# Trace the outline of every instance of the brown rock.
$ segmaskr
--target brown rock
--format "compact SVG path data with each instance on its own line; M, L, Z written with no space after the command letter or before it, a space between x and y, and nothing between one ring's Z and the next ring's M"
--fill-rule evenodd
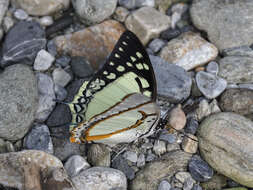
M99 65L103 63L108 55L110 54L121 34L126 29L119 22L112 20L108 20L101 23L84 29L71 34L69 34L62 36L56 37L54 40L58 53L62 54L63 53L68 54L72 56L82 56L86 58L92 64L93 68L97 69Z
M181 106L174 108L170 113L169 123L168 124L172 127L177 130L179 130L183 129L186 123L186 118L185 114L181 108Z

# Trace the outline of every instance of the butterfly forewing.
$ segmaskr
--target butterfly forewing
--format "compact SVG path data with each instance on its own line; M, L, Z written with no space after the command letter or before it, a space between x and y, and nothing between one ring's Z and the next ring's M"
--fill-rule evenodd
M149 101L154 102L156 98L156 83L153 69L148 56L144 48L138 38L130 31L126 31L121 36L109 57L104 65L94 76L90 81L83 84L80 88L78 93L75 97L73 101L69 106L73 114L73 123L80 123L79 128L75 128L76 131L86 130L90 127L92 119L96 118L97 119L107 113L129 96L136 93L141 95L147 97ZM133 108L135 105L129 104L125 106L121 106L121 112ZM109 131L110 127L105 127L104 131ZM136 119L134 117L129 116L131 121ZM123 127L129 124L125 123ZM119 121L123 119L117 118ZM112 126L116 126L116 124L112 124ZM75 127L71 126L71 130ZM88 122L90 125L86 125Z

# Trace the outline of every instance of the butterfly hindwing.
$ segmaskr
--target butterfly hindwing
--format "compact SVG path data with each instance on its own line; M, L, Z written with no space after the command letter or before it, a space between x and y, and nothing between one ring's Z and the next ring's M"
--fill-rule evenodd
M148 56L144 48L138 38L130 31L126 31L121 36L103 67L99 70L89 82L85 82L80 88L78 93L69 106L73 114L73 118L72 123L80 123L104 112L112 108L116 104L118 103L129 94L138 93L142 94L148 97L152 100L155 100L156 96L156 84L153 69Z

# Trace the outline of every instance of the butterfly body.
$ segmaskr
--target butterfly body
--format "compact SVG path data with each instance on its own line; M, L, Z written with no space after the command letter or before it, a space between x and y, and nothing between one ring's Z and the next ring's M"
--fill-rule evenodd
M156 103L156 83L153 69L148 56L143 46L136 36L131 31L126 31L121 36L114 49L104 65L95 75L91 80L82 84L77 94L69 105L72 115L72 123L77 125L70 125L71 138L71 142L81 143L90 141L107 144L116 144L126 142L131 142L141 137L148 136L154 132L154 129L160 118L160 110Z

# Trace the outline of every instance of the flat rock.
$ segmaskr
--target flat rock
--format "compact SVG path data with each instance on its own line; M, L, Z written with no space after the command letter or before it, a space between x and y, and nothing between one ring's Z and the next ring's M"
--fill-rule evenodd
M107 18L112 15L115 9L117 4L117 0L109 0L105 1L95 0L91 1L87 0L73 0L72 2L73 8L74 6L75 11L81 20L84 24L93 24L101 22Z
M59 36L54 39L54 42L57 48L58 54L68 54L73 57L74 56L83 56L91 63L92 67L97 69L99 65L103 63L108 55L110 54L118 39L125 29L119 22L112 20L108 20L101 23L84 29L71 34L67 34L63 36ZM110 36L110 38L107 37Z
M227 89L222 95L219 104L222 110L228 112L233 112L237 113L241 115L246 115L253 114L253 92L252 90L244 89Z
M125 175L120 171L115 169L104 167L92 167L82 172L77 176L73 177L72 180L74 184L77 188L79 190L110 190L115 189L126 190L127 188L127 181Z
M200 126L200 130L198 131L199 147L202 156L210 165L213 168L218 172L230 178L239 183L248 187L253 187L253 143L252 139L253 133L253 122L246 118L237 114L230 112L221 112L223 113L214 114L210 116L203 121Z
M6 12L8 9L9 4L9 0L0 0L0 26L2 23L2 21L4 17Z
M246 45L251 45L253 42L252 36L253 34L253 28L251 27L253 22L253 1L243 0L231 1L209 0L194 0L191 7L190 12L193 23L198 29L203 30L207 32L209 40L217 46L219 50Z
M185 32L178 37L169 41L165 47L161 50L160 55L163 59L165 59L168 63L172 63L184 68L187 71L197 67L200 66L204 65L210 61L214 59L215 59L218 54L218 51L216 47L212 44L208 42L201 37L197 34L192 32Z
M176 65L170 64L169 64L158 56L155 56L149 55L154 70L157 83L158 95L163 96L161 97L166 97L170 102L177 103L184 99L185 99L190 95L192 82L191 78L189 77L184 69Z
M49 189L57 189L55 190L64 189L69 189L73 188L73 187L66 173L60 160L53 156L42 151L32 150L25 150L27 151L16 152L10 153L0 154L0 184L10 187L21 189L31 190L36 189L36 190Z
M38 101L38 91L37 87L36 78L33 73L31 69L27 66L20 64L7 67L0 75L0 92L0 119L0 137L10 140L17 140L23 137L27 132L30 128L35 118L35 113L37 109Z
M216 75L202 71L199 71L196 75L196 82L199 89L203 94L206 98L211 99L218 97L226 88L227 86L227 81L222 78L216 76Z
M68 8L70 3L70 0L57 0L53 1L49 0L38 0L34 1L28 0L12 0L12 4L16 7L22 8L24 10L30 15L37 16L41 16L50 15Z
M182 151L173 151L175 152L168 153L164 155L159 159L155 161L149 163L145 165L145 167L138 172L135 178L130 184L130 189L133 190L141 190L139 189L152 190L157 189L158 186L160 182L164 177L168 178L173 176L179 169L183 170L187 168L187 164L191 157L191 155Z
M158 37L160 33L170 27L170 17L167 16L161 13L154 8L150 7L141 7L143 8L138 9L128 16L125 22L126 27L130 30L135 33L144 45L146 45L151 39L156 38Z
M219 62L219 71L218 75L223 78L229 83L235 84L248 83L253 83L253 58L244 56L229 56L222 58Z
M31 21L30 22L24 21L20 21L12 27L10 31L7 34L4 41L2 50L3 54L1 61L1 65L4 67L12 64L19 63L25 63L31 65L32 65L37 54L40 50L45 48L46 42L45 36L45 32L39 24L39 23Z

